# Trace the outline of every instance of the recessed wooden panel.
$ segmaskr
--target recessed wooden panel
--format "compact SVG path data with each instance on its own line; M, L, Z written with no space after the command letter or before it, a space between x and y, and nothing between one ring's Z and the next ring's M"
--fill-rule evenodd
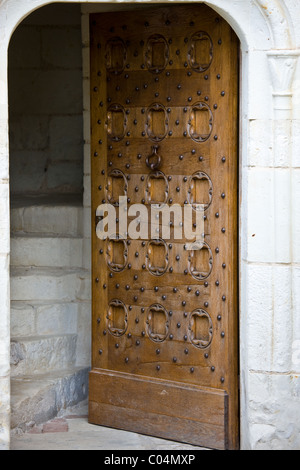
M147 250L146 261L146 267L151 274L155 276L161 276L165 274L168 268L169 262L169 250L166 242L160 239L156 239L158 240L153 240L149 241Z
M127 54L125 45L121 38L117 37L115 38L111 38L107 41L106 48L106 65L108 72L118 75L123 72L125 66Z
M213 256L212 251L208 244L203 241L200 246L196 246L195 248L202 248L198 249L190 250L189 259L189 271L192 276L199 281L206 280L210 275L212 271L213 267Z
M128 253L126 241L122 240L111 239L107 241L106 248L106 259L108 267L112 272L118 273L122 271L126 268L128 260Z
M135 12L108 13L91 15L91 129L93 285L93 338L90 395L90 422L220 449L236 449L238 445L238 309L237 295L238 193L238 40L231 28L216 12L202 3L151 8ZM96 235L97 209L102 203L111 204L115 210L116 233L107 240L99 240ZM140 236L130 238L124 217L129 213L128 223L139 224ZM183 218L184 208L192 213L189 222ZM187 237L187 223L194 232L194 238ZM128 206L118 204L121 195ZM170 211L175 204L182 212Z
M190 136L194 141L199 142L204 142L210 138L212 132L213 126L213 115L211 111L209 106L205 103L200 102L193 105L190 112L189 131Z
M200 73L208 70L211 64L213 57L213 44L208 32L200 31L193 34L190 42L189 59L190 65L195 71Z
M201 309L197 309L191 313L190 319L189 330L190 339L193 345L201 349L205 349L209 347L212 341L213 337L213 326L212 321L209 315L205 310Z
M211 203L212 202L213 192L212 182L209 176L205 172L199 171L190 176L190 181L188 193L188 200L189 202L195 210L203 210L203 211L207 210ZM203 206L199 208L197 206Z
M146 196L146 203L154 205L163 206L167 202L169 194L169 185L168 180L165 174L159 170L155 172L151 172L147 177Z
M127 195L128 190L128 186L126 177L122 171L116 168L110 172L108 176L106 194L106 198L107 202L115 206L119 206L119 198Z
M127 308L123 302L117 299L114 299L109 303L107 316L108 324L108 330L111 335L118 337L122 336L126 333L128 325L128 313Z
M117 104L113 104L115 105L110 106L107 113L107 129L108 137L113 141L117 142L123 139L125 134L126 126L126 121L125 112L123 106Z
M146 124L147 128L147 132L149 139L155 142L160 142L166 137L169 123L166 110L164 106L158 103L154 103L148 108L147 113L148 118Z
M165 341L168 335L169 329L168 313L164 307L160 304L154 304L149 307L147 314L146 328L147 333L149 337L153 342L157 342L159 343Z

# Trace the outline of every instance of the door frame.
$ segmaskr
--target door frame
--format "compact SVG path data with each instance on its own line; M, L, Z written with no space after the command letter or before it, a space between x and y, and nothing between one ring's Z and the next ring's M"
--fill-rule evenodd
M92 351L93 349L92 358L93 356L92 372L90 375L90 382L91 388L90 393L91 397L90 402L90 422L100 424L105 423L103 424L109 426L112 421L114 426L121 426L122 429L144 429L140 426L138 415L134 423L135 427L133 427L133 422L131 421L131 428L126 426L127 421L130 421L129 416L125 419L125 415L131 410L131 403L126 401L127 397L120 395L124 401L124 406L115 408L115 412L119 419L113 419L114 411L113 409L106 415L106 408L107 402L105 401L106 397L104 395L101 400L97 398L103 389L105 383L109 391L111 386L113 389L113 379L116 383L124 381L127 378L122 376L122 372L117 372L123 370L117 368L116 370L110 371L108 366L103 366L106 362L105 360L100 362L97 360L99 344L99 328L92 326L93 332L93 340ZM230 326L231 332L234 336L234 349L232 345L226 352L234 357L234 365L232 362L231 367L226 362L226 368L228 365L228 374L234 374L234 380L232 375L232 382L234 381L234 387L230 388L230 393L228 389L230 405L225 404L225 414L226 416L227 405L236 412L228 412L229 416L228 427L234 429L234 433L228 431L228 442L229 448L234 448L239 445L239 438L238 440L235 433L239 434L239 419L234 416L239 408L238 392L239 388L238 358L237 353L239 349L239 341L238 318L238 307L237 302L235 299L233 308L234 314L234 321L230 322ZM234 108L235 112L234 119L235 124L234 127L234 132L232 136L232 145L234 149L234 155L237 155L237 160L235 160L234 175L234 180L238 183L239 158L238 151L238 141L239 115L235 114L239 112L239 80L240 76L239 61L239 40L236 44L234 40L234 56L238 60L234 60L234 64L239 69L237 74L234 66L234 72L232 72L235 77L234 87ZM92 18L92 24L97 24L97 28L91 28L93 32L92 33L91 39L93 46L91 50L93 59L91 66L91 72L94 81L97 70L101 70L101 76L104 76L104 71L102 71L101 66L97 60L98 54L97 43L105 41L104 40L101 35L101 23L103 20L106 26L105 30L107 34L107 21L113 21L114 15L109 12L108 15L101 18L96 14ZM238 195L238 184L234 183L234 192L232 191L234 202L232 201L235 207L234 212L234 219L230 223L230 224L234 223L235 228L233 229L234 249L235 253L234 258L234 266L231 267L234 274L230 278L229 285L233 285L232 280L234 282L234 296L236 300L239 288L238 269L238 247L239 231L238 222L239 218ZM92 258L96 265L92 266L92 285L99 282L100 284L105 283L105 289L107 281L104 274L108 270L105 263L102 268L97 264L99 260L97 255L95 259L95 253L98 253L99 249L98 242L95 241L95 234L92 235ZM91 83L91 116L93 116L94 121L91 122L91 128L94 132L98 117L103 121L103 112L99 117L95 107L101 98L103 101L103 92L106 92L106 87L101 86L100 84L95 87L95 83ZM97 175L92 175L92 190L94 191L92 194L92 198L96 197L96 199L100 197L100 201L103 196L99 196L98 186L100 181L103 187L102 180L99 181L98 168L97 164L91 162L91 166L95 171ZM161 18L161 14L159 14L159 9L163 7L163 16L167 15L166 10L172 12L172 7L157 5L153 6L147 7L146 11L148 11L151 18L153 13L153 20L155 23L156 15ZM94 304L96 298L98 303L105 302L98 288L96 289L92 288L93 296L92 300L94 312L96 315L93 319L93 325L96 325L96 321L97 317L96 310L98 310L95 303ZM219 15L214 12L210 7L205 6L205 18L206 16L206 9L210 10L209 19L209 24L213 27L214 22L219 20ZM97 138L94 134L91 143L92 143L91 156L92 162L95 162L95 156L99 155L95 151L95 146L98 146L99 135ZM92 230L94 230L95 224L94 220L95 212L97 206L93 206L96 200L92 199L92 206L93 210L91 214L92 218ZM129 373L130 379L127 384L128 388L132 390L132 384L129 383L134 377L134 373L128 372L128 367L126 370L125 375ZM141 12L135 9L130 9L130 17L136 13L140 23L140 15ZM224 30L227 40L231 41L226 34L228 34L228 25L232 32L233 31L228 22ZM122 20L120 14L116 13L118 27L124 23L118 23ZM104 349L102 352L102 345L101 348L101 355L103 351L102 360L107 349L103 344ZM142 23L149 17L147 17L145 12L142 12L143 16ZM137 383L142 382L141 377L136 376ZM109 403L112 409L115 404L112 399ZM158 380L158 378L150 375L148 379ZM179 30L176 34L181 33L179 26L173 25ZM232 240L228 241L228 246L232 247ZM230 52L230 42L227 47L229 48L224 50ZM171 379L169 376L168 380L172 381L176 382L176 378ZM191 11L195 11L195 9L188 8L191 15ZM152 431L155 436L155 427L154 425ZM102 133L103 129L101 130L101 139L104 138ZM116 387L121 390L125 386ZM216 43L219 37L214 37ZM160 432L160 428L156 430L157 434ZM127 362L131 362L131 359L127 358ZM129 20L128 15L127 16L125 21ZM140 410L142 414L146 410ZM231 252L231 248L227 248L229 249L228 253ZM231 296L233 293L230 289L230 294ZM229 336L227 335L229 343L230 344ZM178 6L174 6L174 9L178 8ZM103 175L106 170L103 170L102 173ZM182 384L186 387L186 382ZM197 7L201 8L200 3ZM103 414L103 418L101 419L101 414ZM183 8L187 8L185 4ZM151 302L155 302L153 298ZM216 388L213 392L217 392ZM161 409L158 413L162 413ZM114 97L111 101L114 102ZM99 318L97 323L100 323ZM166 420L169 417L165 416ZM219 208L216 206L215 210ZM104 291L107 292L108 288ZM128 299L127 302L131 303ZM143 385L145 386L146 380ZM110 416L111 420L107 417ZM215 172L215 178L217 175ZM95 191L98 191L96 195ZM115 292L113 295L117 295ZM97 245L97 250L95 250ZM227 56L226 51L225 54ZM102 122L98 122L98 124ZM212 411L211 415L213 415ZM140 421L142 421L141 417Z

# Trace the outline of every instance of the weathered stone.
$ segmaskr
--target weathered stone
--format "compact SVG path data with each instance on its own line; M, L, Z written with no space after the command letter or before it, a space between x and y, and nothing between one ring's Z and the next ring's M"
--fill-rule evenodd
M28 337L22 338L12 339L11 346L11 373L12 377L16 376L37 374L53 370L66 369L76 363L76 345L77 335L60 335L51 336L47 336Z
M79 237L82 231L82 208L75 205L65 206L67 205L52 205L41 205L37 206L31 205L27 207L17 207L12 209L11 218L11 230L15 233L21 232L41 234L42 233L57 235Z
M38 425L46 422L56 417L59 411L70 406L73 406L87 398L88 388L88 368L72 368L74 369L64 370L32 376L18 377L12 379L11 390L13 399L12 404L11 429L15 429L17 427L24 431L32 427L32 423Z
M56 237L52 238L40 235L42 236L30 237L24 237L20 236L11 238L11 266L59 267L73 268L81 266L82 260L82 238L66 238Z

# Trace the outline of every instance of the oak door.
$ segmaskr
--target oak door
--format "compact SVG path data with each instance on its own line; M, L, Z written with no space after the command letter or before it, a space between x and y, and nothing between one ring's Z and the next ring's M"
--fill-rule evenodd
M113 427L218 449L234 449L238 447L238 249L238 149L238 39L228 24L215 12L204 4L152 8L137 12L106 13L91 15L91 121L93 306L92 331L92 370L90 376L90 400L89 419L91 423ZM178 220L173 214L167 222L150 211L174 205L183 209L190 206L192 215L191 226L196 231L198 223L203 226L201 249L193 249L185 233L186 219ZM116 233L105 240L99 239L96 231L104 216L99 217L99 206L106 203L116 210ZM129 225L135 220L141 238L129 236ZM124 236L124 212L128 217ZM139 213L135 211L137 203L144 209ZM120 195L128 208L120 206ZM184 235L178 237L180 228Z

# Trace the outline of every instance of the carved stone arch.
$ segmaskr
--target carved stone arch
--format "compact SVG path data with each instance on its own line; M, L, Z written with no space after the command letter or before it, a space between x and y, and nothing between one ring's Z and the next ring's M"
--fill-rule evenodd
M277 0L255 0L258 7L261 11L265 17L269 25L269 27L273 37L273 48L286 49L293 48L294 40L294 29L289 13L284 5Z
M272 35L273 42L272 47L283 49L287 49L295 47L294 29L290 15L286 7L278 0L254 0L254 2L264 18ZM25 0L21 2L17 0L4 0L1 5L0 10L0 18L3 25L5 25L5 34L3 39L7 46L14 31L24 19L36 10L51 3L79 3L72 0ZM217 12L230 24L237 34L242 43L246 43L250 45L251 39L248 35L248 28L249 18L246 14L242 22L239 15L239 11L234 1L228 1L224 6L224 0L211 0L204 2ZM248 0L246 7L251 7L252 1ZM98 0L94 0L92 3L103 3ZM170 0L166 0L166 3L174 3ZM133 1L128 3L136 3ZM204 3L200 0L199 3Z
M262 21L268 28L271 35L272 41L269 47L271 48L288 49L295 47L295 40L294 29L290 15L286 7L278 0L254 0L254 3L261 15ZM251 46L252 39L249 33L248 23L249 17L246 15L243 19L239 14L239 10L232 1L229 5L227 1L225 5L223 0L211 0L206 2L206 4L216 11L227 21L237 34L244 48L252 47ZM246 7L250 7L251 2L249 1Z

